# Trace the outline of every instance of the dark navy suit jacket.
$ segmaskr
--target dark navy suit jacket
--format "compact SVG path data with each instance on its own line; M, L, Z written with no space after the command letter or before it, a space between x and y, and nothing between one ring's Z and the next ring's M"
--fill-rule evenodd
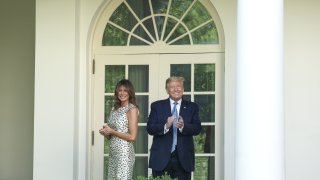
M147 124L147 132L151 135L153 135L153 142L150 151L149 168L158 171L163 171L170 159L172 142L173 140L172 133L173 131L171 126L170 130L164 135L164 126L167 121L167 119L171 114L171 109L169 97L168 99L162 100L157 101L151 104L151 112L150 112ZM177 148L179 160L181 164L185 171L189 172L194 171L195 157L195 151L194 147L193 136L199 134L201 130L201 124L199 116L199 109L197 104L193 102L182 100L181 103L179 114L183 118L184 124L182 134L178 129L177 140Z

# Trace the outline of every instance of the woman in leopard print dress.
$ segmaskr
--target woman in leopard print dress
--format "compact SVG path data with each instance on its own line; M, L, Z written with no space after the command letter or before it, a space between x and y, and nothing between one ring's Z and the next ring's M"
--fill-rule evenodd
M136 139L138 126L138 118L139 112L135 100L135 94L134 89L130 81L125 79L118 82L115 92L115 104L113 109L111 112L107 122L100 131L100 133L110 140L109 153L108 176L108 180L131 180L133 173L133 167L135 160L135 156L133 143Z

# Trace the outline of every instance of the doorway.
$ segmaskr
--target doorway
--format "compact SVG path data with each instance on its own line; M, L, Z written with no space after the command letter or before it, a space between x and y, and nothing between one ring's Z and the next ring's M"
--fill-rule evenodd
M150 104L154 101L168 97L165 90L165 81L169 76L176 75L185 77L185 92L183 98L195 102L199 105L203 130L199 135L194 137L196 153L196 168L192 175L193 179L223 179L223 117L224 57L224 37L221 23L219 17L210 0L109 0L105 5L100 14L93 32L92 53L92 61L95 71L91 76L92 84L91 112L92 116L90 120L91 127L90 132L91 141L90 152L90 179L95 180L107 179L108 142L97 132L106 121L113 104L112 100L116 83L123 78L130 79L134 85L140 113L139 120L139 131L135 146L135 156L134 178L141 176L147 177L152 173L148 167L149 149L153 140L145 130Z
M182 76L185 78L185 92L183 98L198 103L200 108L200 116L202 123L203 129L200 135L195 137L196 155L196 169L192 177L206 177L206 179L214 179L215 167L219 167L217 159L221 158L220 152L214 147L220 143L219 130L221 125L218 119L222 119L222 108L216 105L222 104L222 88L223 76L221 58L221 54L216 54L208 53L206 54L163 54L141 55L100 55L96 56L96 68L94 85L93 112L93 131L95 134L95 142L92 153L93 157L93 179L106 179L107 175L108 151L108 141L102 136L98 134L99 130L106 121L113 105L113 98L115 86L118 81L123 78L130 79L135 87L136 95L140 113L139 120L139 131L137 139L135 143L135 150L136 156L134 172L135 177L141 176L148 177L151 173L148 167L148 161L149 149L152 143L152 136L148 135L145 129L149 111L150 104L154 101L161 99L168 98L165 89L165 80L171 75Z

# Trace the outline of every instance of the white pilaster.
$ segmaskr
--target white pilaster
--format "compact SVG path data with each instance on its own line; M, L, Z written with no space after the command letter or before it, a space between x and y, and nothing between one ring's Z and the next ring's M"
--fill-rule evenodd
M236 165L235 180L284 180L284 128L283 105L283 50L282 43L283 39L282 34L283 28L283 2L279 0L238 0L238 6L237 51L237 71L236 116L236 152L235 157Z

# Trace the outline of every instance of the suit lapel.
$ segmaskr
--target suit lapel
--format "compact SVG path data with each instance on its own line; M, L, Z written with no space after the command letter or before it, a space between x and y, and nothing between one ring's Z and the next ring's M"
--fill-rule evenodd
M188 105L187 101L182 100L181 103L179 115L184 116L188 110Z

